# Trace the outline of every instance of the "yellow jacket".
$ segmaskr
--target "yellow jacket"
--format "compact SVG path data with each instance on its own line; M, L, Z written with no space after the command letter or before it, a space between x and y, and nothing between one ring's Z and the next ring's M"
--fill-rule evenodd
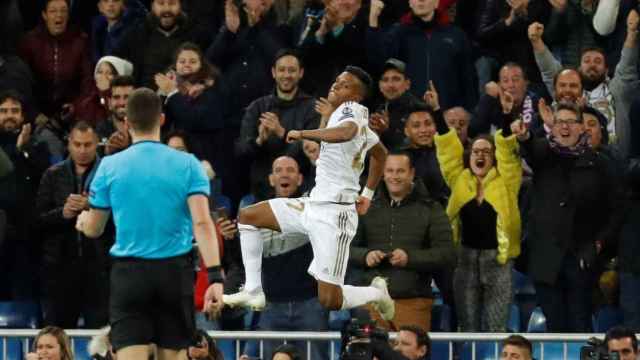
M495 136L497 168L493 167L482 181L484 192L484 199L493 207L497 214L497 235L498 251L497 260L499 264L504 264L510 259L517 257L520 253L521 221L518 205L518 194L522 180L522 166L518 151L519 147L515 135L504 138L500 129ZM446 134L435 136L437 156L444 179L451 190L451 195L446 209L453 228L453 240L456 245L460 245L460 209L477 196L477 179L472 173L470 169L464 167L463 156L463 147L455 131L451 130Z

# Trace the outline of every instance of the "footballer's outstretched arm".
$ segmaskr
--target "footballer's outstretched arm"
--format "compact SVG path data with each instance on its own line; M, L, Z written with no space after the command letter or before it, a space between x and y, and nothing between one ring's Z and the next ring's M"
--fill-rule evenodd
M357 135L358 131L358 127L356 123L352 121L345 121L338 126L312 130L290 130L287 134L287 142L291 142L305 139L319 142L336 143L341 143L349 141Z

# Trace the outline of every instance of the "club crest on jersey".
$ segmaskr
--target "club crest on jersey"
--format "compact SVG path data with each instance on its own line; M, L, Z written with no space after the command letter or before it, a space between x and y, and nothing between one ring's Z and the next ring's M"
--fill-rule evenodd
M343 115L353 115L353 111L351 107L345 106L342 111Z

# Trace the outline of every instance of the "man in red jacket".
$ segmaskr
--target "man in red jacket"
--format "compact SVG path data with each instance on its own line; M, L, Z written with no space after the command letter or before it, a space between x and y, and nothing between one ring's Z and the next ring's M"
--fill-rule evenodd
M69 4L67 0L47 0L42 15L43 22L34 29L26 34L19 44L19 54L32 70L37 86L35 90L36 101L40 111L47 117L58 116L70 119L74 108L73 103L79 100L80 95L89 93L93 84L92 71L88 55L88 36L77 29L69 27Z

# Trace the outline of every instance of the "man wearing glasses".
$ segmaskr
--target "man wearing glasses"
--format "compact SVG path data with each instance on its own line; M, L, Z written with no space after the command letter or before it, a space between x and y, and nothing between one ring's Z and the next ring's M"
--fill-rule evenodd
M548 332L591 332L591 295L595 282L595 262L603 247L611 240L615 205L613 180L606 168L606 159L599 157L589 145L589 136L585 133L581 108L571 102L561 102L554 108L550 134L546 137L534 137L525 126L514 126L514 132L518 138L523 157L533 170L532 207L529 216L530 227L527 241L529 274L535 283L537 299L546 317Z

